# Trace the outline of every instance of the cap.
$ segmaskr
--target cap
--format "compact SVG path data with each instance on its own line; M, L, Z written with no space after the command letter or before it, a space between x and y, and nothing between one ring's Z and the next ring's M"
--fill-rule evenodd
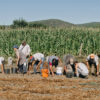
M90 57L92 59L94 59L95 55L93 54L91 54Z

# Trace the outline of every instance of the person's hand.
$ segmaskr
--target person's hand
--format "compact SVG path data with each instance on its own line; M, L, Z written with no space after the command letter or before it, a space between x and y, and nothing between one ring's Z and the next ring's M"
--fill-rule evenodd
M54 73L52 73L53 78L54 77Z
M96 75L97 75L98 77L99 73L98 71Z
M16 63L18 67L18 60Z

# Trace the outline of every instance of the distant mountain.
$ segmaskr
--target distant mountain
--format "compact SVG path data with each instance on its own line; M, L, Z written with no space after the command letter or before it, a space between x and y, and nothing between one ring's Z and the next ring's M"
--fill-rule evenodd
M86 27L99 28L100 28L100 22L89 22L91 23L79 24L76 26Z
M57 19L49 19L47 20L43 20L31 22L28 23L31 24L39 24L44 25L50 27L69 27L76 26L74 24L67 22Z

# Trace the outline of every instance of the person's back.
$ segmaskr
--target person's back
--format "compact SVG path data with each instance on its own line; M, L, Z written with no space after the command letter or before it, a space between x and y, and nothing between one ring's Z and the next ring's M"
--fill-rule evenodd
M88 75L89 72L87 66L83 63L78 63L78 67L81 71L82 75Z
M40 61L43 57L44 59L44 54L40 53L36 53L33 55L34 59Z
M74 63L75 59L74 56L73 56L70 54L66 55L65 55L63 59L65 65L67 65L73 63Z
M50 63L52 63L53 58L54 59L58 60L58 57L53 55L51 56L49 56L48 61Z

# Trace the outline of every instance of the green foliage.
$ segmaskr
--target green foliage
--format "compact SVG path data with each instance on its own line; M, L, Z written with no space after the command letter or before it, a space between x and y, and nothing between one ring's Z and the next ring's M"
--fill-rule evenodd
M79 24L78 26L84 27L88 27L89 29L89 27L94 28L100 28L100 22L91 22L91 23Z
M31 23L36 24L40 24L50 27L59 27L57 28L61 27L60 28L64 27L62 28L66 27L70 27L75 26L74 24L67 22L57 19L49 19L47 20L43 20L31 22Z
M28 24L24 19L20 19L18 20L14 20L12 25L11 26L12 28L16 28L21 27L22 28L28 26Z
M65 29L53 28L36 28L30 29L26 28L28 29L14 29L4 30L0 30L0 55L4 55L7 56L12 55L14 54L13 47L14 44L20 45L23 40L27 40L25 41L30 45L32 52L32 53L41 52L45 54L52 54L56 53L57 55L62 56L63 54L67 54L70 53L74 55L79 55L79 52L81 44L83 43L82 54L83 55L87 55L93 52L95 53L99 53L100 49L100 29L95 29L77 28L69 28Z

